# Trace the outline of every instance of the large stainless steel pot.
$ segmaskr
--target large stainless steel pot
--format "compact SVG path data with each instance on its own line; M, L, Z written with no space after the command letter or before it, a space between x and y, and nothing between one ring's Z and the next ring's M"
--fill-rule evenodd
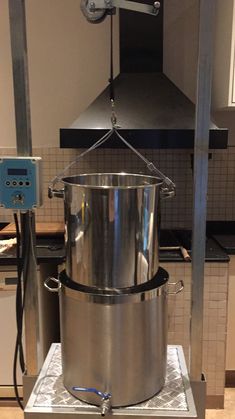
M64 272L60 276L61 287L59 291L62 353L63 381L66 388L75 396L91 404L100 404L100 400L94 393L73 391L74 386L93 388L106 393L111 393L111 406L123 406L135 404L148 399L161 390L164 384L166 367L167 309L167 273L162 269L161 275L144 285L118 292L110 290L109 293L97 290L84 287L76 286L69 280Z
M152 280L144 284L122 290L106 290L80 285L70 280L64 270L60 275L59 280L54 278L48 278L44 284L51 292L59 292L60 306L60 318L62 353L63 382L66 388L75 396L89 403L101 405L101 412L106 406L107 399L101 401L94 392L105 395L111 395L109 402L111 406L123 406L135 404L150 398L155 394L160 391L164 384L166 367L167 337L167 294L176 294L184 288L182 280L175 284L168 284L168 273L160 267L157 274ZM168 290L168 285L181 285L173 292ZM48 285L51 279L57 283L57 288L52 288ZM73 388L79 386L79 393Z
M99 288L121 288L133 286L144 283L154 277L159 267L158 250L158 238L160 211L160 194L163 181L157 177L122 173L104 173L100 174L83 174L63 178L64 192L66 239L66 272L75 282L89 286L95 286Z

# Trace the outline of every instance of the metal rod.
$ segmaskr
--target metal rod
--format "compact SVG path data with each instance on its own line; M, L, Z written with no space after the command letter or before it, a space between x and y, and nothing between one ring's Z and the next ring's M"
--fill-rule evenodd
M26 31L25 0L9 0L9 14L10 24L11 46L13 74L15 107L17 155L21 156L32 156L32 150L31 126L30 111L29 88ZM21 224L22 242L26 243L28 239L32 244L29 249L28 262L28 266L23 275L23 280L27 285L25 296L25 339L26 359L27 375L36 375L38 372L38 335L39 337L38 308L37 277L37 268L34 254L35 234L35 217L33 211L27 211L21 214Z
M207 194L208 174L209 127L211 98L212 66L213 36L215 6L215 0L200 0L199 44L198 59L197 88L196 114L194 148L194 192L193 215L192 261L192 289L191 324L190 375L191 380L196 381L200 381L202 372L202 355L203 333L203 304L204 282L204 269L205 251L206 229Z
M14 93L15 107L16 131L16 138L18 155L25 156L32 155L31 123L30 116L29 84L28 79L27 45L26 34L25 0L9 0L10 35L11 39L12 64L13 70Z

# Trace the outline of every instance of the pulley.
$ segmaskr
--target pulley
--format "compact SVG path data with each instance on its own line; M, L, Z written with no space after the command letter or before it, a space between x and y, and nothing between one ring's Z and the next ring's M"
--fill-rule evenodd
M108 10L104 8L101 8L97 9L94 7L93 6L93 2L91 2L88 0L81 0L81 2L80 7L83 14L86 18L88 22L93 23L101 23L105 18L108 12Z
M90 23L98 23L102 22L105 18L107 14L114 14L116 8L121 8L148 14L155 16L157 16L159 12L160 6L160 1L155 1L152 5L126 0L81 0L81 9L83 14Z

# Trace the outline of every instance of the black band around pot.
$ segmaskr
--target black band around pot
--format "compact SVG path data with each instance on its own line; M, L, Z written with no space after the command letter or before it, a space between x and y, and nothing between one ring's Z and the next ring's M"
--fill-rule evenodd
M138 293L147 291L161 286L165 284L169 280L169 275L167 271L160 267L159 268L155 276L150 280L142 284L135 286L124 288L105 288L103 289L95 287L86 286L73 281L72 279L68 277L65 270L62 271L59 276L59 281L65 286L71 289L76 290L81 292L90 293L100 294L100 295L109 293L109 295L130 294Z

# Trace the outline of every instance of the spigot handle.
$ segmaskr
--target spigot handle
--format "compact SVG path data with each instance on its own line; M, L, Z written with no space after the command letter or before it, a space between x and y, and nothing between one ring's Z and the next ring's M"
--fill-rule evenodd
M97 394L99 396L104 400L110 399L111 398L111 394L110 393L102 392L98 390L95 388L78 387L75 386L73 387L72 388L73 391L90 392Z

